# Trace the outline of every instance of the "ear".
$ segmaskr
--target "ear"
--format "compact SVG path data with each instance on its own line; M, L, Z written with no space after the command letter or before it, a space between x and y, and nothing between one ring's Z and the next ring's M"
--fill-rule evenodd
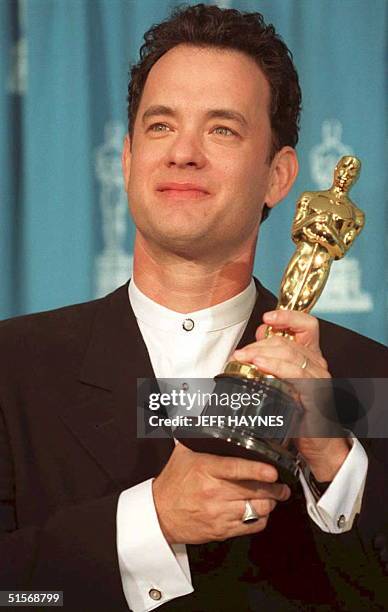
M128 192L128 186L130 174L131 160L131 144L129 135L127 134L125 137L123 146L122 157L122 169L124 180L124 184L126 192Z
M271 163L269 183L264 200L269 208L272 208L287 195L295 181L299 169L297 157L295 149L289 146L285 146L275 154L274 158Z

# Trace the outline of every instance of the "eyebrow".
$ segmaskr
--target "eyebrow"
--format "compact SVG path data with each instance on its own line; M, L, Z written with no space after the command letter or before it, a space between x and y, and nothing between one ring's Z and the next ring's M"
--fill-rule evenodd
M206 112L207 118L212 119L216 118L236 121L246 128L248 125L246 118L239 112L234 110L221 108L219 109L212 109ZM143 125L146 120L152 117L162 115L173 117L177 116L177 112L171 107L163 105L151 105L144 113L142 117Z
M174 116L176 115L176 111L175 111L170 107L162 105L153 105L148 108L144 113L142 117L142 119L143 125L147 119L156 116L163 115L170 116Z
M231 120L236 121L244 127L248 127L247 121L243 114L237 111L228 109L215 109L208 112L207 114L209 118L215 118Z

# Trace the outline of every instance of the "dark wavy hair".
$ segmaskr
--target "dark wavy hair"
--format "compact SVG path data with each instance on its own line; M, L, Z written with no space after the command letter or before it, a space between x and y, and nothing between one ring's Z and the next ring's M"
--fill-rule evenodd
M295 147L298 141L299 121L301 106L301 92L297 73L292 60L292 54L272 25L265 23L262 14L255 12L242 12L235 9L223 9L214 5L199 4L194 6L184 6L176 8L168 19L151 27L144 35L144 42L140 49L140 61L131 68L128 90L128 131L132 136L136 116L147 77L152 67L162 55L179 44L188 44L199 47L213 47L221 49L236 50L244 53L255 61L262 71L270 85L271 97L269 110L272 133L272 145L269 160L285 145ZM265 207L263 219L267 216L269 210Z

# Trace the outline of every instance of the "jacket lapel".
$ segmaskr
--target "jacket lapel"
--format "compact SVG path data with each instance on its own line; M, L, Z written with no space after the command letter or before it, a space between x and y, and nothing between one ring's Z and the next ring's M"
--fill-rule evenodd
M258 280L254 278L257 294L257 298L253 310L243 334L237 346L238 349L243 347L255 341L255 334L258 326L263 322L262 320L264 313L275 308L277 301L274 295L264 288Z
M67 407L61 417L86 449L109 476L123 489L156 475L167 461L173 447L173 441L169 439L137 439L137 378L153 378L154 374L148 353L129 302L128 283L97 303L96 312L92 327L91 335L79 376L79 391L75 404Z
M68 406L62 415L63 420L104 471L122 488L131 486L158 474L168 460L174 446L173 439L152 438L142 439L137 437L137 378L155 378L147 350L129 302L128 283L96 303L96 312L89 341L79 376L79 390L76 402ZM262 321L263 313L276 305L276 299L256 280L258 297L247 326L238 346L243 346L254 341L256 329Z

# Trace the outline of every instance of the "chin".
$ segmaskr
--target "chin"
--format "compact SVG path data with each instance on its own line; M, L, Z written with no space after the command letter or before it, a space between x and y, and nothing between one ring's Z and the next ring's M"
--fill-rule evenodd
M188 231L188 228L170 227L168 231L163 232L159 232L142 233L146 240L152 242L164 251L188 259L194 259L204 255L208 252L214 252L214 239L208 237L212 234L195 231Z
M189 219L187 215L177 218L177 216L171 217L161 215L159 219L155 219L152 223L144 223L144 221L136 224L138 228L146 238L159 242L176 242L189 243L194 241L203 240L214 232L208 223L205 228L203 223L199 224L197 219Z

